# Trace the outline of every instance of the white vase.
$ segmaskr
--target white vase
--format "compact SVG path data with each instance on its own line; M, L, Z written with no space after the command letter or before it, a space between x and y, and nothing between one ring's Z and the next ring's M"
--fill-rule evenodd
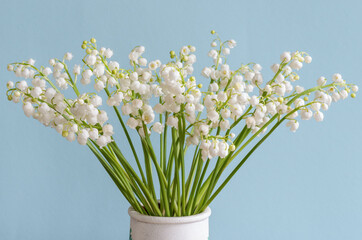
M143 215L134 210L131 206L128 211L130 218L130 240L208 240L209 234L209 217L211 214L210 208L208 208L203 212L199 214L191 216L181 217L158 217Z

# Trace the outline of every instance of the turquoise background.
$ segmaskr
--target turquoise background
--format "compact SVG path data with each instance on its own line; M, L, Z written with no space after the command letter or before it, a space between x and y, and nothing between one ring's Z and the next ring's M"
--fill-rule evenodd
M212 63L206 56L211 41L210 30L215 29L225 39L234 38L238 43L237 48L233 49L230 58L232 67L251 61L261 63L266 78L271 76L270 65L278 61L280 53L287 50L300 50L309 52L313 58L313 63L302 69L300 84L309 87L315 85L317 77L324 75L329 78L336 72L340 72L346 80L361 85L362 47L362 1L356 1L155 1L68 1L7 1L1 0L0 17L0 107L1 111L0 166L0 240L6 240L121 239L127 239L129 228L128 205L96 159L87 148L66 141L52 130L31 119L25 117L20 105L7 102L5 95L5 85L8 80L16 80L14 75L6 71L6 63L34 58L38 64L46 64L51 57L61 58L66 51L71 51L78 61L83 53L79 46L83 40L95 37L101 45L112 48L115 53L114 58L126 67L128 52L136 45L146 45L146 57L167 61L169 50L177 50L184 45L191 44L197 47L198 61L195 67L199 75L202 66ZM334 104L325 115L325 122L304 121L295 135L282 126L276 134L272 135L248 161L219 197L211 205L213 212L210 222L210 239L287 240L319 240L362 239L362 198L361 95L354 100L350 99Z

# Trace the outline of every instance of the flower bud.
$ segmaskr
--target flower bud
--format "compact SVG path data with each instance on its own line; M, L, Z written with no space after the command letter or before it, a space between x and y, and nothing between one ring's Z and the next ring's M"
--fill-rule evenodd
M307 56L303 59L306 61L304 62L308 64L312 62L312 57L311 56Z
M13 71L14 69L13 65L9 64L8 66L7 64L7 70L9 71Z
M358 92L358 87L359 86L355 85L353 86L352 87L352 91L354 92Z
M7 86L8 89L10 89L14 87L14 83L12 81L8 81L6 86Z
M293 78L294 81L296 81L300 79L299 75L294 75Z
M68 52L64 55L64 59L70 61L73 57L72 53Z
M233 144L231 145L230 145L229 149L230 151L234 151L235 149L235 145Z

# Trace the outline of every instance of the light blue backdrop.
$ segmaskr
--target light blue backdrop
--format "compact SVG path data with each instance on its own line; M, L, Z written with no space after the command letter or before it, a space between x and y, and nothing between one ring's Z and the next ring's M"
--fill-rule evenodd
M301 79L304 86L312 86L320 75L330 76L340 71L347 80L361 85L362 26L361 1L155 1L52 1L1 1L0 16L0 107L1 111L0 166L0 239L5 240L126 239L129 229L128 205L100 165L87 148L65 141L53 131L24 116L20 105L7 102L5 96L5 83L16 78L5 70L7 63L32 57L40 64L46 64L50 57L62 57L67 50L73 52L78 60L83 53L80 48L81 41L94 36L104 46L114 48L115 56L122 64L126 64L128 53L134 45L146 45L146 57L166 60L171 49L176 50L185 44L194 44L198 50L198 71L204 65L210 63L206 56L211 38L210 29L216 29L224 39L235 38L239 46L232 51L231 60L233 66L252 61L262 64L266 76L270 76L269 66L279 60L279 54L286 50L301 50L309 52L313 58L313 63L302 70ZM284 126L262 146L245 165L212 206L213 213L211 218L210 239L292 240L360 240L362 235L362 150L361 143L362 96L333 105L327 113L324 123L302 122L299 132L292 134Z

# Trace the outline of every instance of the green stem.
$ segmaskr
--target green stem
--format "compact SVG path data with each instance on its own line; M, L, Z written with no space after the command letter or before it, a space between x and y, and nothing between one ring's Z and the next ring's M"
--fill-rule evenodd
M167 181L165 176L159 164L158 163L157 158L153 149L149 136L148 132L147 127L143 121L143 128L145 136L145 138L141 140L144 141L147 151L150 155L152 161L156 169L157 174L159 179L161 193L161 197L165 201L162 201L166 216L170 214L169 210L169 206L166 202L168 198L167 197Z
M146 214L146 213L142 207L141 208L136 200L136 202L129 196L129 192L128 192L124 189L124 185L122 182L116 175L113 171L113 170L106 162L103 158L95 148L96 147L92 146L88 141L87 145L94 154L110 176L118 188L128 201L134 209L136 209L140 212L144 214Z
M266 139L283 121L284 119L282 120L277 122L271 130L254 146L242 160L229 175L224 181L221 185L209 199L199 208L201 212L205 210L206 208L215 198L226 185L235 174L250 156Z
M125 134L132 151L136 161L138 168L139 171L141 175L143 182L146 183L146 179L143 172L142 167L141 165L135 149L132 141L129 134L127 129L124 123L119 111L118 112L118 108L114 106L113 108L115 111L118 119L121 124L123 130ZM108 89L105 88L106 94L107 92L108 97L110 97L110 93L109 93Z
M196 169L197 158L196 157L198 154L199 145L198 145L195 150L192 163L189 174L188 173L188 177L186 181L186 198L187 200L188 196L190 190L191 182L194 176Z
M148 151L147 151L148 149L143 140L141 139L144 156L145 164L146 175L147 179L147 183L149 191L152 193L154 199L157 201L157 197L155 191L154 185L153 182L152 171L152 167Z
M118 147L115 143L111 143L112 146L115 151L116 155L117 153L118 158L130 174L132 177L137 183L138 184L145 195L149 203L152 207L153 211L157 213L157 215L162 216L162 214L159 209L157 202L152 196L152 194L151 194L143 181L141 181L136 173L125 158L124 157Z

